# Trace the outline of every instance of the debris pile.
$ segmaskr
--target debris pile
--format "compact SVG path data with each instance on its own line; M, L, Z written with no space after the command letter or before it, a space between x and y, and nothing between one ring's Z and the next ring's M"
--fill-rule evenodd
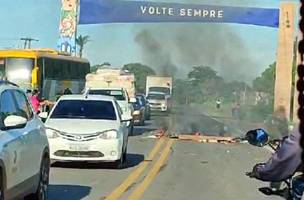
M220 143L229 144L236 143L235 139L231 137L215 136L211 136L201 135L197 133L193 135L185 134L178 135L178 139L181 140L189 140L202 143Z

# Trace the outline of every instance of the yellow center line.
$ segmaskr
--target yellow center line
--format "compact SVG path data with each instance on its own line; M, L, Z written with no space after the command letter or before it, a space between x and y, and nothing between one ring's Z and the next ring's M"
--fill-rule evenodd
M170 153L171 148L172 144L173 146L174 140L169 140L159 159L157 161L153 166L144 179L134 190L128 198L128 200L136 200L140 199L145 191L156 177L161 168L167 160L168 157Z
M154 159L154 158L159 151L165 141L166 140L162 138L158 140L158 141L153 148L147 158L146 161L142 162L134 171L130 173L128 177L114 190L103 200L117 200L133 183L137 180L147 167L148 166L150 162L147 162L147 160L149 161Z

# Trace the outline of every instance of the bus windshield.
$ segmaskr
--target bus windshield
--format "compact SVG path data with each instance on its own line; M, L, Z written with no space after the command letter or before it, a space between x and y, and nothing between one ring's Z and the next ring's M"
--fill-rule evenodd
M8 80L17 84L22 87L27 87L31 86L31 77L32 71L34 64L34 59L24 58L6 58L5 63L5 66L3 65L2 64L3 68L4 66L6 71L6 75ZM1 60L0 62L0 71L1 71Z

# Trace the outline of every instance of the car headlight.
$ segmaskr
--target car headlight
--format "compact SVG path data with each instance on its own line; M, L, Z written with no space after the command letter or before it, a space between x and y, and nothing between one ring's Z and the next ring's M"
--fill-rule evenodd
M46 134L49 139L54 139L60 137L59 132L59 131L53 129L47 128L46 129Z
M140 111L139 110L135 110L133 113L133 115L139 115L140 113Z
M118 137L118 132L115 130L107 130L109 131L105 131L101 133L99 137L102 139L117 139Z

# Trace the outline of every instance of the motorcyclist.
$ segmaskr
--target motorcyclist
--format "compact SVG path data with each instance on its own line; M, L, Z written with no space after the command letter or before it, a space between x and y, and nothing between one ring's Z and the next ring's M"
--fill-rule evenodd
M297 171L302 171L301 166L302 162L301 158L302 150L300 144L300 139L301 135L300 135L298 126L296 126L291 133L287 138L283 140L278 149L266 163L261 163L254 166L252 172L246 174L252 178L255 178L263 181L272 182L280 182L292 177ZM301 183L301 179L297 178L297 184ZM300 195L304 194L302 189L301 193ZM304 183L304 179L302 178L302 179Z

